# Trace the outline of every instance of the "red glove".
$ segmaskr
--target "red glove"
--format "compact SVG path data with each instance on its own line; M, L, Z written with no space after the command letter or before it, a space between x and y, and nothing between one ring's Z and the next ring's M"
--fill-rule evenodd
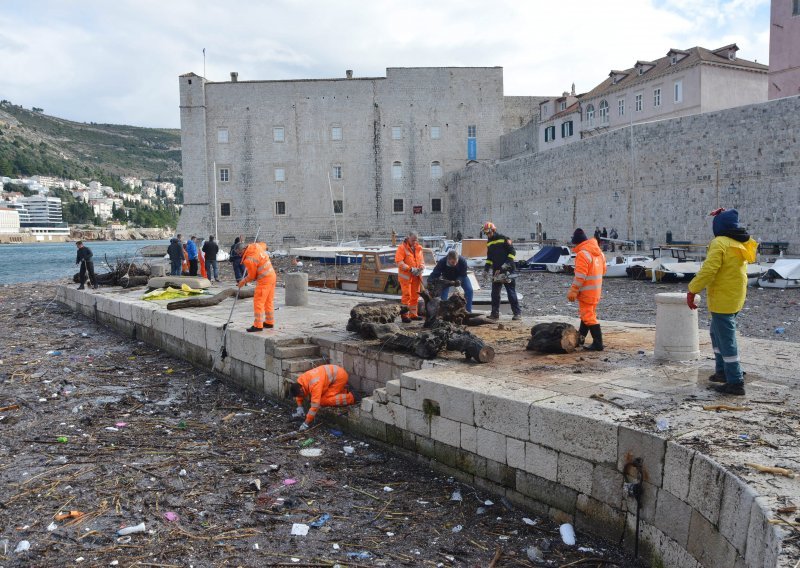
M687 295L686 300L687 304L690 309L694 310L698 309L698 307L695 302L695 298L696 294L691 292L687 292Z
M716 216L721 213L725 211L725 208L719 208L714 210L709 213L709 216Z

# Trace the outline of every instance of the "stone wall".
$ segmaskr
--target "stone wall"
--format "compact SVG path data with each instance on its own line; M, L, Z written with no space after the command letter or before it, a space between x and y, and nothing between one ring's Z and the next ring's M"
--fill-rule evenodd
M475 236L476 214L494 222L503 233L515 238L528 236L539 219L548 237L567 240L576 226L592 232L595 226L617 228L620 238L644 240L647 246L664 243L667 230L673 232L673 239L704 243L711 238L710 221L706 213L719 206L736 207L753 235L760 241L789 241L791 253L800 253L800 157L797 137L800 133L799 96L710 113L635 125L561 147L477 167L470 166L445 178L445 189L450 201L450 231Z

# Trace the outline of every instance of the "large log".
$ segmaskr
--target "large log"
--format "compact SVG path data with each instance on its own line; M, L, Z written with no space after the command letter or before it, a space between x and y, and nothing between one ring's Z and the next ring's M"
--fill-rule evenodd
M579 332L575 327L568 323L557 322L553 323L543 323L535 325L531 331L531 337L526 348L528 350L546 353L570 353L575 351L579 344Z
M167 310L174 310L187 308L208 307L220 304L225 299L236 296L236 288L228 288L212 296L193 297L182 300L174 301L167 304ZM251 298L254 297L255 288L251 287L243 287L239 292L239 299Z
M379 323L384 324L393 323L397 317L408 311L408 308L394 301L384 301L382 302L364 303L358 304L351 309L350 316L346 329L349 331L360 333L362 325L369 323Z

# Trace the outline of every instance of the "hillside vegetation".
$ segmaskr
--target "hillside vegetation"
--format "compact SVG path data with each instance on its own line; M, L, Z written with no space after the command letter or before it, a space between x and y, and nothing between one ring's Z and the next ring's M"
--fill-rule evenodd
M171 181L181 185L180 131L173 129L158 129L109 124L79 123L44 114L41 109L29 110L5 101L0 101L0 175L10 176L37 175L49 175L85 181L95 179L113 187L119 186L118 177L128 175L150 180Z

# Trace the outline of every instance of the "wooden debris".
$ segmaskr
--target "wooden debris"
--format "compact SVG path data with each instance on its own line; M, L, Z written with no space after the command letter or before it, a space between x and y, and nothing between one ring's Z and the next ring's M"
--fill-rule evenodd
M579 345L579 340L580 336L578 330L570 324L561 322L555 322L551 323L543 323L535 325L531 330L531 337L526 348L528 350L544 353L571 353L575 351Z
M171 302L167 304L167 310L175 310L188 308L207 307L217 305L226 299L236 296L237 288L228 288L212 296L205 296L189 298ZM255 288L251 287L245 287L239 290L239 299L250 298L254 297Z
M3 406L5 407L0 407L0 412L3 412L12 410L16 410L20 408L19 404L11 404L13 405Z
M590 398L596 400L612 405L621 409L626 409L626 407L618 403L606 398L602 393L596 393L591 395L590 394Z
M499 561L502 555L502 550L500 546L497 546L494 556L488 566L488 568L495 568L495 567Z
M788 514L796 512L798 509L798 507L793 505L791 506L782 507L775 510L779 514Z
M67 519L77 519L83 517L85 513L75 510L68 511L70 512L56 514L54 517L54 520L59 521Z
M755 469L762 473L770 473L783 476L790 478L794 478L795 474L792 470L785 468L769 466L753 463L745 463L744 465L751 468Z
M724 404L716 404L714 405L704 405L702 408L707 411L747 411L752 410L750 407L736 406Z

